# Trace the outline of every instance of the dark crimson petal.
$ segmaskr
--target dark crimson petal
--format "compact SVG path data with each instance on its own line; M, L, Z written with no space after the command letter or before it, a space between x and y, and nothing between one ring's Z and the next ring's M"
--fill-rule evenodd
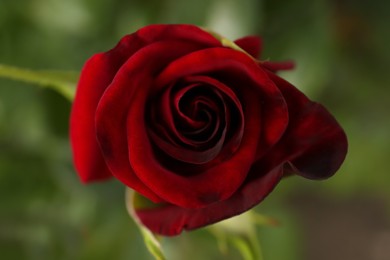
M158 132L150 130L149 133L155 144L163 151L172 156L174 159L183 161L188 163L199 164L203 164L208 162L215 158L219 153L225 140L226 130L226 123L220 126L222 120L218 117L223 117L226 112L224 114L218 113L217 118L214 118L210 115L208 121L214 120L214 130L206 140L201 142L192 140L185 136L183 134L177 127L173 117L174 114L171 108L171 102L173 102L177 111L181 111L178 104L181 97L190 90L199 86L199 84L191 84L179 90L176 94L177 98L170 95L172 88L170 87L162 96L161 101L161 106L159 109L162 117L167 123L166 128L170 129L173 136L180 140L185 146L171 141L171 138L166 139L164 135L160 136ZM221 107L214 107L217 105L212 101L198 99L202 97L193 97L199 100L195 101L195 105L206 102L205 106L209 106L216 112L224 108L226 109L225 105L221 103ZM217 138L216 144L205 149L200 150L194 149L201 145L203 142L210 143L211 139L214 139ZM216 132L221 132L217 137ZM184 117L189 121L188 117ZM154 124L154 122L150 122L150 124ZM207 111L205 113L209 114Z
M233 103L235 108L239 114L240 120L239 122L231 122L227 119L228 128L235 130L233 135L224 145L224 149L228 150L223 152L229 154L235 152L239 145L240 145L244 130L244 126L245 124L244 119L244 115L242 105L240 101L232 89L227 86L221 82L213 78L206 76L201 75L199 76L189 76L184 79L189 82L203 82L213 86L226 96L226 98ZM235 124L234 126L231 124Z
M259 203L270 193L282 177L283 172L281 165L266 173L258 174L260 177L250 182L238 191L230 198L226 200L214 203L204 208L196 209L188 209L168 204L146 209L134 209L141 222L149 229L155 233L167 236L172 236L180 234L184 230L191 230L208 225L233 216L243 213Z
M289 122L289 115L287 105L285 100L283 96L280 91L273 82L268 79L267 84L270 86L274 86L274 88L261 88L260 93L261 91L263 99L262 102L262 119L263 121L261 138L259 140L257 153L255 158L259 158L268 152L270 148L278 142L283 135L286 129Z
M151 136L154 142L161 150L169 155L174 159L189 163L196 164L203 164L208 162L214 159L219 153L222 147L223 143L226 133L226 129L224 129L221 137L219 141L211 148L204 151L196 151L178 146L173 145L167 142L152 132Z
M267 69L271 71L276 72L280 70L289 70L294 69L295 65L296 64L292 61L288 60L289 61L276 62L264 61L260 62L260 65Z
M192 97L199 100L195 101L189 102L183 106L183 98L192 87L185 87L174 94L174 96L169 97L173 110L170 111L170 115L175 117L177 124L183 126L183 134L199 134L210 129L213 129L212 133L205 139L197 141L189 139L185 136L179 135L180 140L187 145L193 145L197 146L209 143L215 136L218 131L223 116L222 107L225 112L226 106L221 97L217 95L220 104L219 105L213 100L211 100L210 104L204 104L202 109L200 105L205 102L199 95L197 98ZM207 118L196 118L196 115L200 114L202 111ZM199 86L199 83L194 85ZM186 126L187 130L184 130Z
M195 88L200 86L197 84L190 84L171 95L172 87L170 87L162 94L160 112L161 118L165 119L165 124L166 128L170 130L172 136L176 138L183 143L189 145L193 144L194 145L201 143L192 140L188 140L179 129L177 129L180 119L184 120L187 126L191 125L191 128L196 129L200 129L210 127L215 125L214 133L207 139L211 139L218 129L220 124L220 118L218 117L213 119L217 122L211 122L213 116L211 115L210 111L204 111L207 115L208 119L207 122L195 121L183 113L180 108L179 105L181 99L186 93ZM199 111L199 105L203 104L213 111L216 116L221 114L224 107L223 103L219 108L216 103L210 100L208 101L199 99L202 97L198 96L193 98L198 100L192 100L195 110ZM174 118L176 114L180 115ZM201 98L203 99L207 97Z
M336 121L322 105L318 104L314 104L310 107L307 107L305 112L302 113L302 118L305 122L300 124L291 134L295 138L301 138L304 140L310 140L311 144L308 148L306 144L301 144L306 141L302 141L300 145L301 150L299 156L298 154L290 159L291 164L292 164L297 172L304 177L312 179L324 179L333 175L340 167L346 156L348 143L347 142L346 135Z
M130 35L124 37L113 50L106 53L97 54L88 60L84 66L79 81L70 119L70 136L73 152L74 163L81 180L85 182L108 178L112 176L104 160L96 139L95 122L95 113L97 105L103 93L112 80L119 68L125 60L141 47L143 43L134 35ZM132 43L130 47L128 41Z
M127 60L118 72L110 86L106 90L99 103L96 113L96 125L97 137L107 164L114 175L128 186L152 200L159 199L148 187L152 187L144 180L146 173L142 170L138 170L139 166L130 159L129 163L129 157L141 154L142 146L150 146L149 141L147 136L144 122L145 112L145 100L151 86L153 86L153 76L169 62L185 54L193 52L200 48L196 42L160 41L144 47ZM140 116L133 116L127 114L129 110L140 109ZM152 154L142 153L146 164L150 164ZM164 176L162 172L156 172L159 175L148 181L157 182ZM139 138L140 145L132 145L132 138ZM134 134L135 130L143 131L143 136ZM133 118L131 124L126 123L127 117ZM136 103L140 101L144 103L140 106ZM129 141L130 146L125 140Z
M255 58L260 58L261 53L262 49L262 40L260 37L256 36L248 36L235 40L235 43L244 50L248 53Z
M235 94L230 88L213 78L206 76L192 76L182 79L183 83L189 84L174 94L173 98L171 94L172 88L171 86L163 93L160 112L162 117L166 119L168 129L173 129L173 135L179 139L185 146L181 145L176 142L172 142L172 138L168 134L168 140L164 134L161 130L160 126L158 131L151 131L150 134L155 143L164 151L174 156L174 158L180 160L191 163L200 164L206 163L212 160L220 153L222 147L227 150L222 152L230 156L237 148L240 144L244 128L242 107L239 100ZM198 141L190 140L176 129L173 116L176 112L179 118L184 119L185 125L199 125L200 122L187 117L180 109L179 104L181 98L191 89L199 86L207 86L208 90L216 94L223 103L219 106L224 108L224 115L220 116L225 116L228 129L234 130L233 135L225 143L226 127L221 135L216 136L218 139L217 144L213 139L219 127L218 118L215 129L206 140ZM230 122L230 110L226 105L233 104L235 109L239 115L239 121ZM196 131L202 131L210 124L204 125ZM172 110L170 104L173 100L174 105ZM203 146L206 145L206 149L197 149ZM221 110L217 107L212 110ZM188 146L194 147L193 151ZM234 123L234 127L229 125ZM162 132L164 135L158 135Z
M256 151L261 126L260 121L260 102L257 96L250 91L245 93L244 110L246 114L244 135L239 149L227 160L223 161L192 176L182 176L186 174L172 172L163 167L154 155L150 143L144 141L148 139L146 131L143 127L144 123L144 106L149 93L147 88L141 87L135 98L131 100L132 104L129 109L128 120L128 139L129 149L137 152L130 152L129 157L134 170L141 180L166 201L179 206L189 208L200 208L215 202L229 198L240 186L245 179L253 162ZM175 82L182 77L183 71L190 73L196 69L210 73L224 67L232 67L241 72L243 78L251 69L254 76L259 69L256 63L245 54L226 48L212 48L193 52L174 61L161 73L162 79L170 78ZM125 89L128 83L124 80L119 88ZM143 81L137 78L141 84L145 86ZM133 68L129 67L126 76ZM131 125L138 125L132 129ZM174 165L178 161L172 161Z
M108 178L112 176L106 165L101 153L100 148L96 140L94 121L94 113L99 100L106 87L106 83L98 84L101 82L94 77L95 70L100 67L105 67L106 63L101 61L105 59L101 53L92 57L85 65L82 71L80 80L78 84L77 93L73 104L70 122L70 136L73 153L74 164L79 175L82 181L85 182ZM111 78L109 74L107 78ZM104 69L99 70L104 72Z
M272 161L276 166L282 162L290 162L290 167L299 174L307 178L314 179L322 179L330 177L338 170L345 158L347 151L347 139L343 130L331 114L321 105L311 101L302 93L289 83L269 71L269 76L277 85L283 93L287 102L290 113L290 122L285 134L279 142L265 157L262 161Z

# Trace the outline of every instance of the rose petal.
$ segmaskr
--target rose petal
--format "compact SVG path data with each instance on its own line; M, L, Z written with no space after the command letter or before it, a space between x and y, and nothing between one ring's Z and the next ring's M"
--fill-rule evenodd
M235 151L238 147L240 145L244 130L245 123L243 110L241 102L232 89L228 87L228 86L217 80L208 76L198 75L196 76L189 76L185 78L186 81L191 82L203 82L204 84L208 84L213 86L217 89L225 96L225 102L233 103L232 105L238 114L239 119L238 117L235 122L231 122L231 116L233 115L228 115L226 119L227 123L227 127L230 132L232 132L232 136L228 136L228 140L224 145L224 149L227 149L231 153ZM231 113L230 109L225 109L225 113Z
M192 145L197 146L205 142L209 142L220 128L220 124L224 116L223 110L226 109L222 99L219 95L210 90L216 99L211 101L209 97L196 96L191 98L195 99L188 101L192 104L184 104L188 107L189 106L193 108L191 113L200 112L202 106L204 113L208 119L205 121L200 121L190 117L182 111L179 104L184 96L189 92L199 87L200 83L190 83L190 84L180 89L175 93L172 94L172 87L168 88L162 95L160 105L157 112L163 120L162 124L168 129L172 137L177 139L179 143L191 146ZM192 140L188 140L188 137L183 134L200 131L203 129L209 129L213 130L206 140L198 141ZM185 124L191 130L178 129ZM154 122L151 122L151 127L153 127Z
M75 166L80 177L83 182L87 182L102 179L108 178L112 176L103 159L98 143L96 142L94 122L94 114L96 107L101 95L104 91L106 87L106 84L98 84L102 81L95 80L94 75L95 70L99 67L103 67L107 63L101 62L105 57L101 55L95 55L84 66L78 86L75 100L73 104L70 122L70 136L73 152L73 157ZM107 75L108 80L111 80L109 75ZM103 79L105 74L102 74Z
M248 36L235 40L235 43L244 50L248 53L255 58L260 58L261 53L262 49L262 40L260 37L256 36Z
M198 82L197 84L191 84L179 90L173 98L171 95L171 86L162 96L161 101L160 114L166 123L166 127L165 128L170 130L172 138L162 135L158 132L152 129L155 122L149 122L149 133L154 142L161 150L169 155L174 159L189 163L198 164L203 164L208 162L215 158L219 153L224 143L227 130L225 115L226 114L226 108L221 96L214 97L220 100L219 108L214 100L207 100L208 97L195 96L194 106L197 107L203 104L203 106L208 107L214 111L215 116L211 116L211 111L204 111L209 116L208 121L215 121L213 122L208 122L205 127L202 127L201 130L206 128L210 125L212 125L212 131L206 139L200 141L192 140L187 136L184 135L183 130L177 129L177 119L175 123L173 116L175 112L180 111L179 104L180 100L187 92L200 86ZM172 111L171 107L171 103L174 103L175 111ZM172 142L173 138L177 138L180 142ZM206 146L204 149L198 149ZM207 145L207 143L211 144L213 145ZM219 110L225 110L224 112Z
M268 76L264 73L263 77L268 77L266 83L269 87L265 88L262 86L259 87L259 92L261 92L262 100L262 119L263 123L261 136L258 143L258 149L256 154L256 158L259 158L268 152L280 139L283 135L288 125L289 121L289 113L286 102L283 95L273 82L269 80Z
M289 83L269 71L269 76L277 85L283 93L288 104L290 116L290 123L283 137L279 142L261 161L273 161L275 165L280 164L281 161L290 162L292 167L299 174L307 178L314 179L322 179L330 177L338 170L345 158L347 151L347 141L345 133L333 116L321 105L311 101L302 93Z
M115 48L108 52L95 55L87 61L83 68L77 88L76 94L72 109L70 120L70 136L73 152L74 163L81 180L85 182L108 178L112 176L110 171L106 165L96 139L95 122L95 114L98 103L103 93L111 82L117 71L127 58L130 56L142 46L143 42L138 39L135 35L129 35L122 38L122 39Z
M167 133L159 126L157 130L150 132L153 139L161 149L171 154L173 158L196 164L205 163L211 161L220 153L222 147L227 150L221 153L228 154L232 154L240 144L244 129L243 114L241 105L239 100L230 88L215 79L205 76L191 76L182 80L184 84L191 84L179 90L172 98L171 93L172 87L169 87L162 96L162 105L160 109L161 118L165 118L168 123L165 128L172 129L171 134L166 135ZM215 97L224 103L219 105L224 109L224 114L219 116L225 116L224 124L228 124L223 128L225 129L222 133L215 136L216 132L219 128L217 124L213 133L205 140L198 141L190 140L179 131L176 128L173 117L175 111L179 118L183 118L187 125L189 121L193 125L200 122L196 121L194 122L180 111L179 104L180 100L184 93L199 85L204 86L208 86L209 90L219 97ZM231 122L231 110L236 110L234 118L235 121ZM226 130L229 130L229 139L225 141ZM178 138L181 143L174 141L172 143L173 138ZM201 128L197 132L208 127L209 123ZM174 104L173 109L169 104L173 100ZM218 107L212 110L221 110ZM150 122L151 125L156 122ZM232 106L230 109L228 106Z
M273 72L276 72L280 70L289 70L294 69L295 65L294 61L288 60L286 61L278 62L274 62L266 61L260 62L260 65L265 68Z
M188 209L169 204L156 205L155 207L140 209L134 209L141 222L149 229L155 233L167 236L172 236L180 234L184 230L191 230L208 225L233 216L243 213L256 205L270 193L282 177L282 167L277 167L266 174L262 173L259 178L250 182L237 192L230 198L224 201L219 201L204 208L196 209Z

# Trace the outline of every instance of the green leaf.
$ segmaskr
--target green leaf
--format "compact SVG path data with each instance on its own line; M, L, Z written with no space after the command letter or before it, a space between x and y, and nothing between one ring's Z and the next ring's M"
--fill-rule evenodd
M10 79L38 85L42 87L50 88L58 92L71 101L73 100L77 83L79 76L79 72L67 71L45 70L33 70L21 68L0 64L0 77L6 78Z
M159 241L159 237L153 233L148 229L142 225L142 224L135 213L135 209L140 208L149 208L155 206L151 202L136 192L128 188L126 190L126 203L127 209L129 213L139 228L144 240L144 242L149 252L153 255L156 260L167 260L162 250L161 245Z
M256 227L259 223L259 214L250 211L243 214L223 221L213 225L208 229L212 234L216 236L218 243L220 248L223 253L227 253L228 244L235 246L240 252L244 260L263 260L260 244L256 231Z

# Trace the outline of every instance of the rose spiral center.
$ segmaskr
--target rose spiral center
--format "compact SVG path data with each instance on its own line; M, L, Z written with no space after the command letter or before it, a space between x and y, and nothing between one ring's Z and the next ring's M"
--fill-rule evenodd
M199 146L211 141L217 134L224 130L220 127L224 125L225 118L224 103L220 93L216 93L209 86L199 85L191 85L178 91L175 96L174 101L173 113L176 114L174 118L178 131L182 133L184 137L188 140L188 145L195 145Z
M198 165L208 163L220 156L229 157L238 147L242 137L243 127L244 123L243 114L240 102L232 90L220 82L205 76L201 77L200 76L179 81L165 88L163 92L156 95L148 102L148 132L154 145L168 156L183 163Z

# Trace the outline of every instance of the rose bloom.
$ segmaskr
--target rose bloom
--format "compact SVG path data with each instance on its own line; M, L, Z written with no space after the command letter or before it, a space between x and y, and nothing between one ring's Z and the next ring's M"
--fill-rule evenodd
M70 135L76 169L83 183L114 177L150 201L151 206L135 209L138 218L147 228L156 233L169 236L178 234L183 230L192 230L243 213L263 200L283 177L294 173L310 179L323 179L332 176L342 164L347 151L347 141L345 133L331 114L321 105L311 101L295 87L275 74L277 70L291 67L290 63L261 62L257 59L261 50L261 38L250 36L231 42L219 36L192 25L150 25L124 37L111 51L97 54L88 60L82 71L70 119Z

